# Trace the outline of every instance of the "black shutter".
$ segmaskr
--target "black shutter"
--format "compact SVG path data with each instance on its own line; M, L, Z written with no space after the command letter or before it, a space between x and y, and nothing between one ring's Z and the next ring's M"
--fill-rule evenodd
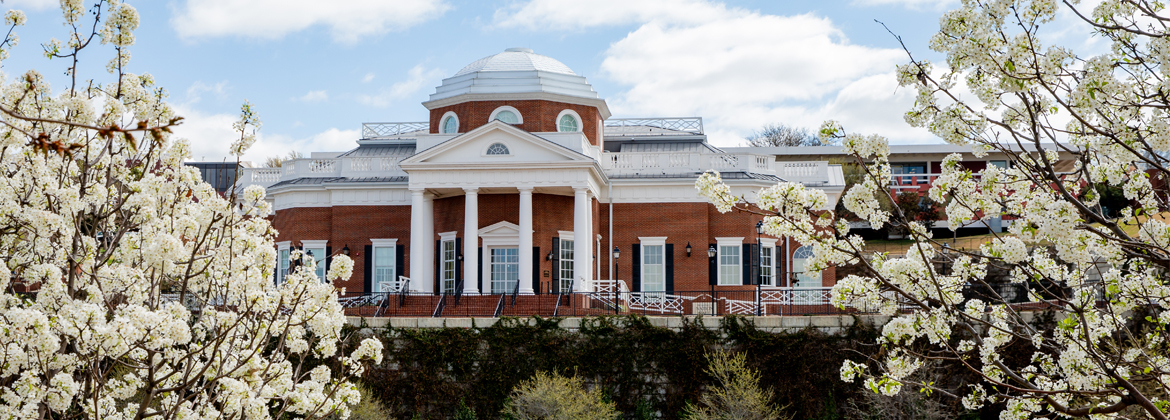
M672 294L674 290L674 251L673 244L665 244L665 289L668 294Z
M752 260L751 256L752 244L743 244L741 248L741 263L742 285L752 285Z
M477 280L477 290L480 290L480 294L489 294L491 290L490 289L490 284L486 291L483 288L483 277L484 255L484 251L483 247L478 247L479 258L476 260L478 261Z
M551 276L552 288L552 294L560 293L560 242L559 237L553 237L552 248L553 257L552 262Z
M276 258L276 264L274 268L272 279L274 286L278 286L279 274L280 269L281 265L281 253L279 249L277 249Z
M326 256L324 260L325 266L325 278L320 280L327 282L329 281L328 276L329 269L331 265L332 259L332 247L327 246L325 250Z
M455 240L455 255L456 255L454 280L455 287L459 287L459 280L463 278L463 262L461 258L457 257L462 254L462 250L463 238L457 237Z
M641 281L640 274L640 266L641 262L640 255L640 244L634 244L631 246L632 254L632 262L631 277L632 281L631 288L631 292L640 292Z
M435 271L432 280L434 286L433 290L435 295L439 295L442 293L441 282L441 253L442 255L441 246L441 240L436 240L435 244L434 261Z
M373 260L374 258L372 245L365 245L363 255L364 263L363 292L367 294L374 292L373 283Z
M717 262L719 257L717 251L715 257L709 257L709 285L713 286L718 284L718 266ZM717 250L719 249L716 244L709 244L709 249L713 248Z
M395 259L395 271L391 280L395 284L397 284L398 276L401 276L404 272L403 268L405 267L405 247L401 245L396 245L395 248L396 252ZM371 259L369 250L371 246L366 246L367 252L366 250L367 259Z
M534 245L532 253L533 256L532 261L532 274L534 294L540 295L540 252L540 247Z

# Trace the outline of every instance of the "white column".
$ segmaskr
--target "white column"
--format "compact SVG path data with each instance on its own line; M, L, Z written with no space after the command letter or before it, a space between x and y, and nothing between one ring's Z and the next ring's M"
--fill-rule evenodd
M434 261L435 261L435 240L433 210L433 205L434 195L429 193L423 193L423 219L421 228L423 237L423 250L424 248L422 271L424 273L422 282L418 283L419 287L415 289L423 292L430 293L434 293L435 281L436 277Z
M421 290L420 286L424 281L425 269L427 265L425 258L426 248L425 244L430 241L425 239L424 219L425 206L423 189L412 189L411 222L409 256L409 266L410 290L415 291ZM372 258L372 255L367 255L366 258Z
M478 188L464 188L465 194L465 219L463 243L464 243L463 259L464 273L464 294L479 294L479 275L478 224Z
M574 269L574 273L573 291L589 291L588 281L591 277L591 260L592 236L589 232L589 221L590 215L588 190L584 188L574 188Z
M519 193L519 294L533 294L533 274L532 270L533 262L533 236L532 187L524 186L518 187Z

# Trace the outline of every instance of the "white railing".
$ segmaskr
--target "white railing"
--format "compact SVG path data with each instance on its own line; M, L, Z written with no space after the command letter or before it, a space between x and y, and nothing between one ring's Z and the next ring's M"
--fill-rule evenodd
M255 184L265 184L270 185L279 181L282 173L282 168L253 168L255 169L246 172L250 181ZM254 169L252 168L245 168L248 169Z
M620 119L612 118L604 121L604 135L609 136L620 136L624 135L643 136L688 135L698 135L703 134L703 127L702 118L696 117L686 118L632 118Z
M796 182L829 182L829 173L828 162L824 161L803 161L801 162L776 162L779 167L776 174L787 181Z
M774 174L772 157L765 155L702 153L640 152L603 152L599 162L606 171L617 174L638 174L697 173L713 169L719 171L732 172L736 171ZM822 177L818 182L828 182L827 164L825 165Z
M340 158L320 159L307 158L284 161L281 168L242 168L239 186L240 190L250 185L259 185L268 187L281 181L302 178L359 177L389 177L404 176L405 172L400 167L401 157L344 157Z
M349 170L353 172L371 172L396 171L400 169L398 165L401 159L397 158L374 158L368 157L366 158L344 158L343 161L349 162Z
M407 134L415 134L419 132L429 132L430 122L391 122L387 123L362 123L362 139L381 138L395 138Z

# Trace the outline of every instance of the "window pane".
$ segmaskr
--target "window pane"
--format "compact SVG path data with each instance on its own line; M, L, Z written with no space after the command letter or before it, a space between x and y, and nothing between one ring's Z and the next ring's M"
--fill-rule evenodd
M730 246L720 246L719 260L720 262L720 273L719 284L724 285L730 285L741 284L742 280L740 276L741 264L740 246L736 245Z
M563 132L576 132L578 129L578 125L576 119L571 115L563 115L560 119L558 123L558 131Z
M646 292L659 291L665 291L664 246L660 245L642 245L642 290Z
M278 281L283 283L287 276L289 267L289 249L282 249L279 254L279 258Z
M766 285L773 285L773 258L772 256L774 247L763 247L761 253L760 264L761 284Z
M311 252L313 256L313 259L316 263L316 270L317 278L324 283L326 274L325 265L325 261L326 253L324 248L306 248L305 250L306 254Z
M502 122L510 124L518 124L519 120L518 116L512 111L504 110L506 111L501 111L496 114L496 119Z
M572 290L573 282L575 273L574 270L574 241L570 240L560 240L559 257L560 271L559 276L560 282L559 287L562 292L568 292Z
M395 276L395 247L374 247L374 292L389 292L397 288L397 280Z
M458 128L456 119L453 117L447 117L444 121L443 126L441 131L444 133L456 133Z

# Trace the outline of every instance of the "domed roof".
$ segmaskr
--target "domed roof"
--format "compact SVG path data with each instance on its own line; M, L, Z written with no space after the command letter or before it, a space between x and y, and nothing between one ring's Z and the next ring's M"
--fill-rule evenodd
M557 60L547 56L536 54L530 48L508 48L503 52L480 59L468 65L454 75L455 77L476 72L515 71L543 71L571 75L576 75L569 67Z
M523 99L546 100L597 106L607 119L609 115L608 107L585 78L573 72L568 66L553 58L538 54L527 48L509 48L503 52L477 60L466 66L454 75L443 80L441 84L423 105L430 109L468 101L513 100Z

